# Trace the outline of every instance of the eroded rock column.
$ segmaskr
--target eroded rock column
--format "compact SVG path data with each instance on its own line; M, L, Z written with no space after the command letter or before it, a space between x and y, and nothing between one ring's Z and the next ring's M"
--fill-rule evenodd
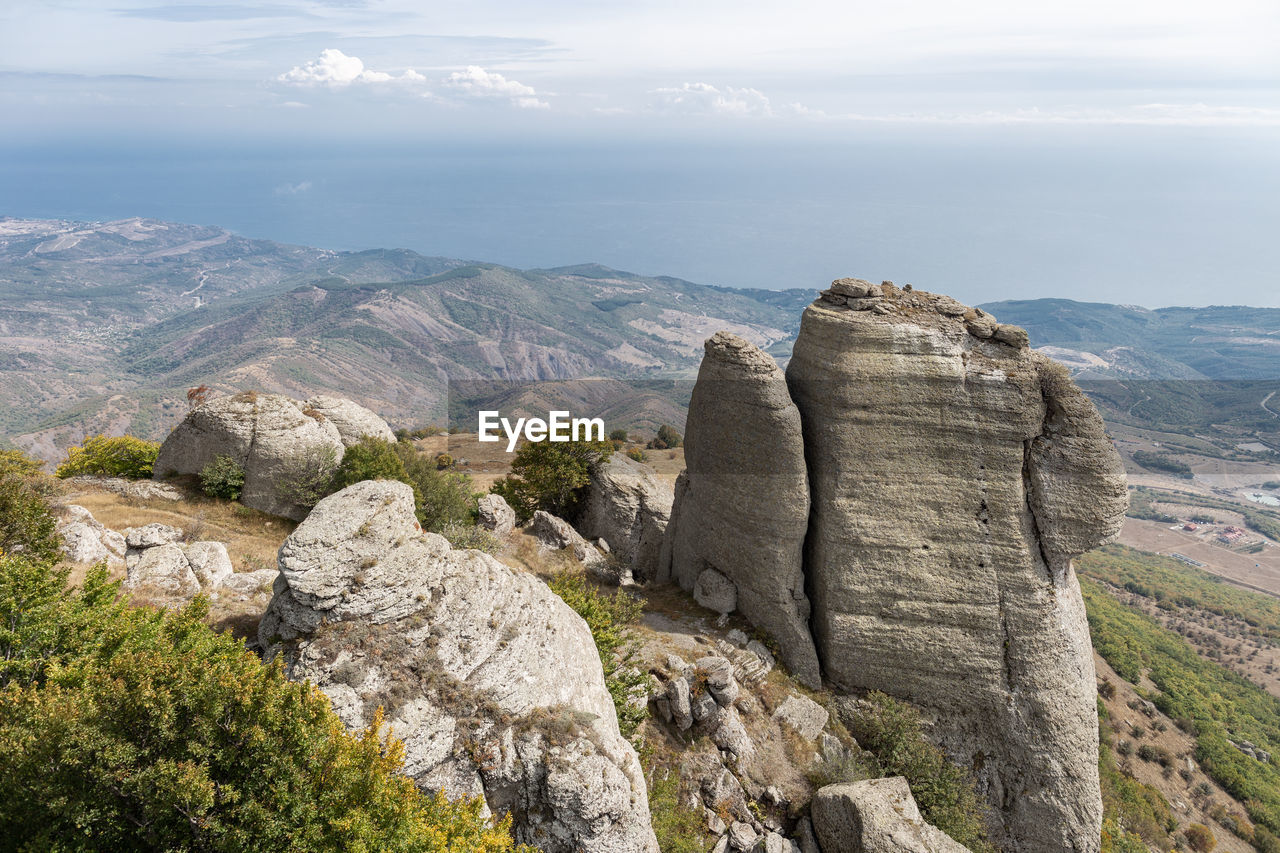
M809 512L809 495L799 414L788 393L784 375L772 359L747 341L722 331L706 341L705 354L691 400L685 435L686 469L678 482L658 579L672 578L687 590L716 591L720 609L735 609L777 640L785 664L804 684L820 686L819 668L808 624L809 608L801 562ZM727 594L726 580L732 584L737 596Z
M812 626L825 676L840 689L878 689L936 712L936 735L954 758L971 767L1003 822L994 839L1002 849L1024 851L1098 851L1101 819L1094 678L1085 610L1070 559L1118 533L1126 501L1123 471L1094 408L1057 368L1028 349L1025 333L946 297L843 279L806 310L786 377L802 417L812 500L805 564L813 607Z

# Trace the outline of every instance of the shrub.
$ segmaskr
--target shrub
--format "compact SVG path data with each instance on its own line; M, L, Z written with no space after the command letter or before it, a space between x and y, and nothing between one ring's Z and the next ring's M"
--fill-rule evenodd
M0 554L21 554L41 560L57 559L62 541L56 531L57 522L46 501L52 490L52 484L41 470L43 464L16 451L0 451Z
M446 538L458 537L461 528L469 524L474 527L475 500L471 478L466 473L438 470L435 462L418 453L410 443L400 443L395 448L405 469L405 481L415 488L416 513L424 530L443 533L449 528L455 531L452 537L446 533ZM484 542L480 536L470 541ZM475 544L462 547L477 547Z
M437 531L448 540L452 548L477 550L492 554L496 553L500 547L500 542L492 532L473 523L448 522Z
M225 455L219 455L200 470L199 475L202 491L209 496L233 501L238 500L242 492L245 476L244 468L232 457Z
M284 460L275 484L276 493L282 500L307 508L313 507L324 497L332 492L335 471L339 464L336 452L332 447L322 446L298 451Z
M69 448L66 460L56 468L56 477L63 478L82 475L121 477L128 479L146 479L152 476L154 463L160 448L159 444L127 435L113 437L98 435L85 437L81 446Z
M516 453L511 468L511 474L495 483L490 491L502 496L512 507L522 522L541 509L561 517L570 516L589 480L590 465L605 461L613 454L613 445L607 441L554 442L526 442Z
M632 698L647 694L648 674L635 664L639 651L639 643L627 626L639 619L643 611L643 602L620 590L610 595L600 592L581 575L566 572L555 575L549 584L552 590L587 622L600 657L607 687L613 699L620 729L625 737L630 737L648 714L646 703L633 704Z
M677 448L681 446L682 440L682 435L669 425L664 424L659 427L656 438L664 444L666 448Z
M973 851L991 851L984 824L984 811L972 779L964 770L948 761L941 749L928 742L923 735L919 713L914 707L878 692L872 692L862 706L845 721L858 743L876 757L880 776L904 776L925 819Z
M336 492L355 483L368 480L390 480L408 482L405 466L395 444L384 440L365 436L357 443L347 448L338 467L334 472L329 488L329 492Z
M633 448L626 451L626 455L633 460L637 462L643 463L647 461L649 457L645 450L640 448Z
M611 441L618 442L626 442L628 439L628 432L624 429L615 429L610 432L608 437Z
M455 459L449 453L440 453L435 458L435 462L437 470L445 470L455 466Z
M1184 832L1189 847L1198 853L1209 853L1216 845L1216 839L1213 834L1205 825L1193 823L1188 826Z
M411 780L397 774L404 754L401 744L380 734L381 712L361 734L346 733L324 696L308 684L287 681L279 664L267 666L227 634L216 634L202 622L208 607L203 597L178 613L127 607L102 566L91 571L81 590L66 587L66 573L23 557L0 559L0 623L18 626L0 640L6 643L0 699L0 775L6 782L0 801L0 836L6 848L76 851L154 849L228 851L254 849L303 851L452 850L492 853L512 849L507 828L481 818L481 800L450 801L420 793Z
M664 767L654 769L648 786L649 804L652 824L659 848L664 853L702 853L706 850L705 837L705 819L699 810L692 809L682 803L680 796L680 769Z

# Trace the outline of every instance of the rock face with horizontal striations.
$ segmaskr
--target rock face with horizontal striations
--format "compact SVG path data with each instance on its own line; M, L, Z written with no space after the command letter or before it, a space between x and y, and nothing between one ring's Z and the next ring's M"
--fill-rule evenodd
M810 609L801 562L810 502L799 411L791 400L783 373L769 356L737 335L720 331L706 342L704 357L691 398L685 438L686 470L678 482L658 579L672 578L687 590L693 590L703 572L713 570L736 586L736 610L776 639L789 670L804 683L814 687L820 686L819 666L808 624Z
M575 528L589 540L604 539L612 552L630 564L632 575L639 580L648 580L657 573L663 540L669 519L673 500L672 488L661 480L653 469L629 458L625 454L614 452L607 461L592 465L589 482L575 520Z
M968 849L923 819L905 778L899 776L826 786L818 791L811 804L813 826L824 853L969 853Z
M393 443L397 440L393 432L384 420L372 411L348 399L324 395L316 395L307 400L300 406L305 414L318 413L334 425L345 447L349 447L358 443L365 436Z
M153 468L158 479L176 475L196 475L219 456L229 456L243 468L246 476L240 501L246 506L297 520L304 519L309 508L297 502L289 487L302 473L335 469L345 450L343 438L332 420L320 413L283 396L250 392L211 400L192 410L165 440Z
M1101 819L1094 678L1087 622L1070 557L1110 540L1119 529L1127 499L1123 469L1095 410L1060 369L1027 348L1025 333L947 298L885 285L875 292L864 284L827 291L806 311L786 376L801 415L813 498L804 565L814 606L812 624L825 675L838 689L876 689L937 711L936 735L952 756L971 768L1002 821L993 840L1003 849L1023 851L1098 851Z
M452 550L445 538L419 530L411 487L397 482L365 480L322 500L281 547L275 594L258 632L268 658L283 655L290 678L310 680L329 696L339 717L352 729L368 725L378 706L405 746L405 771L422 789L483 796L493 813L511 813L516 838L552 853L588 850L610 853L658 853L649 817L645 779L635 752L619 731L613 704L604 682L599 657L586 623L533 575L513 571L481 551Z

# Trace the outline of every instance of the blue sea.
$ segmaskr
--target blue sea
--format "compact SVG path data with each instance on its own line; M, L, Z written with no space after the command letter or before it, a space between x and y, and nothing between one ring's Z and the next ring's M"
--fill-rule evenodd
M366 144L287 139L249 144L184 139L64 140L39 145L0 144L0 215L98 220L139 216L222 226L247 236L338 249L405 247L427 254L496 262L524 268L595 262L638 273L670 275L708 284L761 288L816 287L846 274L946 291L968 302L1046 296L1147 305L1280 304L1280 169L1275 134L1160 128L1036 130L937 126L905 130L853 129L810 138L682 140L557 138Z

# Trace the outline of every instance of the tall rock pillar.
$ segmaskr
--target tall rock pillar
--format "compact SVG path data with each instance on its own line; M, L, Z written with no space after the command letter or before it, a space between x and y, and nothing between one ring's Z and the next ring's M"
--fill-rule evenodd
M825 676L839 689L884 691L936 712L935 732L952 757L971 768L1003 822L994 839L1003 850L1096 853L1100 845L1101 804L1098 784L1095 685L1088 628L1071 557L1115 537L1127 502L1123 468L1092 405L1057 366L1028 348L1025 332L945 297L844 278L807 309L786 377L801 415L812 498L805 564L813 608L812 625Z

